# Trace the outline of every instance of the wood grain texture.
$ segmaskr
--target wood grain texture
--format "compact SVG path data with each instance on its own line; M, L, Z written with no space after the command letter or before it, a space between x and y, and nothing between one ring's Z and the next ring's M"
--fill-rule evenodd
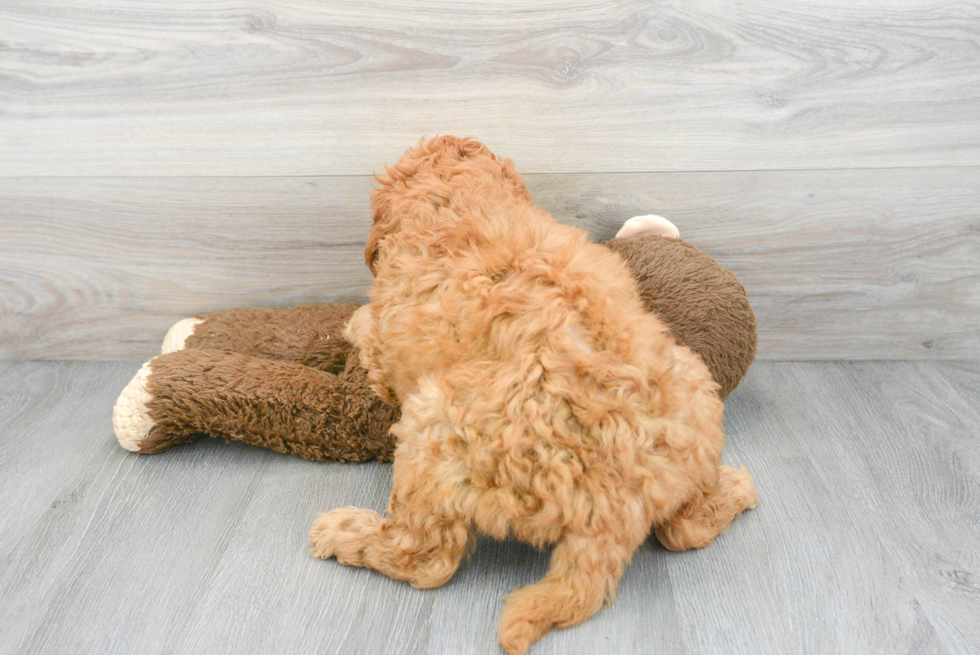
M382 509L389 493L390 466L316 464L238 444L207 440L152 456L126 454L111 437L106 394L123 385L138 363L0 363L0 453L12 453L0 460L0 598L0 652L145 653L404 653L412 655L498 653L495 632L504 594L543 575L549 555L517 544L484 539L451 582L438 590L420 591L371 572L309 558L305 531L318 511L348 504ZM758 362L726 404L727 462L745 463L756 476L761 503L705 550L676 554L649 543L636 552L614 604L580 627L553 632L533 648L533 655L654 652L759 654L871 652L972 653L980 649L980 593L980 472L977 394L980 389L980 362L779 363Z
M0 504L0 557L4 557L38 515L50 510L52 515L58 516L88 490L84 484L62 496L56 496L66 482L78 474L91 476L105 464L109 450L99 450L106 445L104 427L111 418L112 406L122 387L133 375L132 365L126 362L76 364L45 362L22 364L0 362Z
M830 360L980 358L980 167L906 170L792 171L650 175L557 176L532 179L538 202L566 222L581 226L603 240L615 232L624 217L657 212L675 222L684 238L704 250L740 278L759 320L759 358L776 360L825 359Z
M735 403L727 403L726 425L730 438L728 457L745 463L756 476L763 511L761 544L775 577L784 580L783 603L772 608L756 605L746 610L764 624L766 613L776 611L801 639L801 646L787 652L971 652L980 636L969 626L959 646L950 627L933 621L925 599L943 591L943 581L923 579L937 554L922 548L918 533L932 529L933 523L914 525L915 518L932 511L964 515L961 505L976 493L980 480L950 465L947 437L921 431L892 410L905 399L892 393L894 385L916 365L942 371L946 364L890 362L886 363L760 364L753 368ZM940 551L965 547L980 536L970 523L959 520L932 541ZM943 429L961 440L976 440L976 433L964 428L956 417L945 414ZM727 573L764 596L767 592L752 570ZM977 612L979 599L953 599L946 604L963 615ZM952 485L967 496L950 497L941 491L938 503L927 499L934 489ZM781 636L779 628L762 634L776 653ZM722 645L695 631L702 651ZM770 434L763 454L750 442L761 433ZM968 570L976 570L973 556L959 561ZM930 458L919 466L908 458L913 454ZM853 608L839 613L820 608L824 605ZM749 636L741 645L745 652L755 652ZM712 566L710 570L723 577L727 572ZM948 542L948 530L958 533ZM871 412L880 420L866 420Z
M369 178L264 178L260 179L186 178L180 179L37 180L0 180L0 230L6 237L0 244L0 349L7 357L49 359L146 357L157 352L163 333L178 318L220 308L285 305L362 298L371 278L362 260L369 221Z
M590 172L980 165L980 10L975 3L912 0L884 3L847 0L794 2L791 8L779 0L646 2L642 0L511 2L495 5L483 2L376 0L358 3L193 1L5 0L0 11L0 175L166 175L326 175L371 173L425 133L472 134L519 161L526 172Z
M76 359L147 358L156 353L167 327L182 317L234 307L284 306L310 302L362 300L371 280L361 255L369 226L370 178L0 178L0 359ZM561 220L589 230L597 240L609 239L628 216L653 212L667 216L679 226L683 236L735 272L746 288L759 319L761 359L978 358L980 352L980 167L938 169L579 175L531 175L526 178L539 203Z

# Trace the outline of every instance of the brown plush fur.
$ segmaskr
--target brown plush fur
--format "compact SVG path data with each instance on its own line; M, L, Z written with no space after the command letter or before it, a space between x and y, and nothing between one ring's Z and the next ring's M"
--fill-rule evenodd
M689 347L698 354L719 386L718 395L724 401L745 375L756 354L756 320L743 288L733 274L720 266L707 254L693 246L678 239L652 235L638 235L633 237L613 239L605 245L621 256L635 281L646 311L654 314L665 324L678 344Z
M149 387L154 399L149 408L152 420L158 424L142 443L139 453L155 453L192 439L197 433L210 433L318 461L391 461L396 441L387 431L401 417L398 406L379 400L369 388L365 371L342 331L358 304L328 304L268 309L234 309L197 317L203 320L185 342L185 348L206 351L200 355L164 356L153 359ZM755 356L755 319L740 283L708 255L682 241L652 234L610 240L606 245L622 257L635 282L646 311L658 316L678 343L694 349L719 384L718 395L724 400L744 375ZM217 395L213 371L243 365L250 373L249 395L242 388ZM297 382L315 380L316 394L305 393L306 411L320 413L322 420L309 421L291 413L296 392L286 377L294 374ZM278 363L308 366L337 376L316 376ZM253 426L253 418L265 417Z
M141 453L159 452L202 433L241 441L314 460L359 462L373 459L390 460L395 441L388 428L400 417L400 408L382 400L369 389L364 370L353 356L337 375L304 365L221 351L192 349L161 355L153 359L146 389L153 398L146 405L155 423L140 449Z
M185 348L220 350L285 362L290 362L336 373L345 370L351 346L343 336L344 327L359 304L340 304L306 305L287 308L253 309L233 309L215 314L197 316L204 320L185 343Z
M424 589L446 583L473 542L471 529L501 539L512 536L537 546L555 544L549 572L541 582L510 593L498 628L501 646L518 655L552 628L579 624L612 599L625 566L652 526L668 548L704 547L744 509L755 505L755 491L748 472L720 466L722 404L707 368L689 348L678 345L655 316L645 313L629 273L617 256L534 206L510 162L497 159L479 141L442 137L411 150L385 175L372 199L375 221L365 257L375 276L369 304L356 311L347 330L379 395L403 401L403 417L392 430L398 439L391 496L386 518L370 510L343 507L321 515L309 533L313 555L371 568Z

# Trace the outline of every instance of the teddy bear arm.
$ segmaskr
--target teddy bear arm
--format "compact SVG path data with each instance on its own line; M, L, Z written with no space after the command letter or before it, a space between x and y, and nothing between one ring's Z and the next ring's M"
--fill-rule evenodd
M395 444L387 431L398 409L368 395L369 390L357 381L302 365L228 352L188 349L158 356L148 362L119 397L114 414L114 426L121 445L138 453L159 452L202 433L244 442L312 460L358 462L378 458L390 461Z
M301 364L322 370L338 373L344 369L350 346L343 337L343 328L359 305L351 303L308 305L287 308L243 309L232 309L208 315L203 315L182 321L173 327L165 340L163 351L167 353L186 348L226 351L283 362Z

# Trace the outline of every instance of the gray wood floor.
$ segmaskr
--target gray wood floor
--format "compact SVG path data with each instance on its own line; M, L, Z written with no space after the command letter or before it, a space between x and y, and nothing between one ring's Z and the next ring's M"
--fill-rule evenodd
M384 508L391 470L387 465L316 464L239 445L207 440L154 456L134 456L117 447L109 422L113 399L135 370L136 362L0 362L0 653L497 653L495 627L505 592L543 576L548 555L513 542L483 541L452 581L441 589L421 592L371 572L311 559L306 552L306 531L316 512L345 504ZM756 476L762 503L704 551L673 554L650 542L635 555L614 605L582 626L548 635L531 653L977 653L980 641L980 363L935 362L785 363L758 362L727 404L728 461L744 463Z

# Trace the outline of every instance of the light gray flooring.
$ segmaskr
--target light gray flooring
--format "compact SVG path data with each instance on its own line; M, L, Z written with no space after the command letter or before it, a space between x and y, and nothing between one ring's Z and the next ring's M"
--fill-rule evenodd
M440 590L420 591L377 574L311 559L306 552L306 530L317 512L345 504L384 508L391 469L384 465L317 464L234 444L205 440L155 456L135 456L120 449L111 434L110 411L116 394L135 371L136 363L0 363L0 653L497 653L495 629L504 593L543 576L548 556L517 543L483 540L452 581ZM546 636L530 653L977 653L980 641L980 363L933 362L789 363L758 362L727 404L728 462L745 463L756 476L762 503L705 550L674 555L651 542L636 553L614 604L583 625Z

